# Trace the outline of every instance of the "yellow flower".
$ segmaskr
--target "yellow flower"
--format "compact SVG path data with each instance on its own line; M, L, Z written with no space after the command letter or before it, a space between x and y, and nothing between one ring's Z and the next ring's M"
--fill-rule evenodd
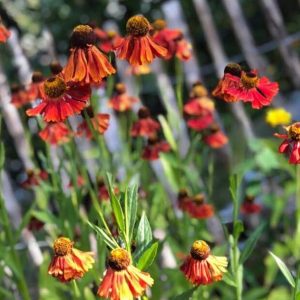
M278 125L286 125L290 124L292 117L290 113L288 112L283 108L275 108L267 111L265 120L266 120L267 123L273 127L275 127Z

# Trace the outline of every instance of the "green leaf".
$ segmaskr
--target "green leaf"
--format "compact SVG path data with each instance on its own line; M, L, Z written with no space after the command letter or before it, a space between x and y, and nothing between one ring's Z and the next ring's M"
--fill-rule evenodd
M244 231L244 227L243 223L239 220L234 224L234 232L233 234L236 239L238 239L238 238L243 231Z
M125 213L128 226L128 234L130 241L131 241L135 224L136 220L137 208L137 204L138 192L137 194L138 189L136 185L133 186L128 188L127 192L126 190L125 207Z
M143 212L138 227L136 237L136 243L137 249L135 255L135 257L139 258L146 248L148 248L152 241L152 231L149 222L145 213L146 212Z
M120 230L124 235L125 233L125 220L121 205L119 200L116 196L114 192L113 184L112 182L112 178L111 174L107 174L107 178L109 189L110 199L113 212L118 226Z
M5 150L4 143L1 142L0 145L0 170L3 169L5 160Z
M236 287L236 282L235 282L232 274L228 272L226 273L224 273L223 277L223 281L228 285L234 287Z
M293 277L291 273L284 262L278 257L273 253L270 250L269 252L275 261L277 265L289 283L294 289L295 285L295 282Z
M102 237L104 241L107 245L109 247L112 249L113 249L120 246L119 245L101 228L95 225L88 221L87 220L87 224L97 233Z
M176 151L177 151L177 145L171 129L167 121L164 116L160 115L159 114L158 118L161 124L164 135L166 139L170 145L173 150Z
M157 254L158 244L158 242L155 242L148 248L143 252L139 259L137 263L137 267L141 270L147 269L147 268L151 266Z
M229 188L231 196L234 202L237 201L238 201L238 191L240 184L241 180L241 176L238 175L238 174L235 174L231 175L229 180L230 184L230 186Z
M171 300L187 300L191 299L191 298L198 287L198 286L191 288L190 290L186 291L183 293L177 296L171 298Z
M45 223L50 224L54 224L61 228L61 220L55 216L49 211L33 211L32 213L32 217L33 216L39 220Z
M239 261L240 264L244 264L244 263L249 257L253 251L257 242L265 228L266 224L267 223L262 223L250 236L247 240L245 244L245 246L241 254Z

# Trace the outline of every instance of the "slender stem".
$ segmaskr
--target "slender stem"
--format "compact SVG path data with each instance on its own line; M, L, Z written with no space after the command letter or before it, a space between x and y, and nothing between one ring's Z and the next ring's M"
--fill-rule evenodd
M175 58L175 64L176 82L176 95L178 107L180 113L182 116L183 110L183 88L183 74L181 61L177 58Z
M295 200L296 212L295 216L296 218L296 238L300 237L300 165L296 165L296 202ZM299 252L297 248L297 253ZM297 238L296 240L298 240Z

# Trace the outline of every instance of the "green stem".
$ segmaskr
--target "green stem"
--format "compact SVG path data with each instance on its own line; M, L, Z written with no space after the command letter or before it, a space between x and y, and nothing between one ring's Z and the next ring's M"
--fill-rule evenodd
M175 58L175 64L176 82L176 95L178 107L180 114L181 116L183 112L183 73L181 61L177 58Z

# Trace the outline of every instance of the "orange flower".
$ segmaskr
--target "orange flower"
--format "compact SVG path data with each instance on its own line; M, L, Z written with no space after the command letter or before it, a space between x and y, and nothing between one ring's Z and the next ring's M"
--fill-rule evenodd
M192 99L187 103L184 106L184 112L189 115L194 116L201 116L213 113L215 109L214 104L214 102L210 99L206 97L202 97L200 98L196 98Z
M103 114L99 113L94 116L94 113L90 110L87 109L88 113L90 116L91 125L95 131L96 132L102 135L107 130L109 125L110 115L108 114ZM77 132L77 136L81 136L85 135L88 139L92 139L93 137L93 132L91 131L89 126L86 120L84 120L78 125Z
M208 91L204 85L199 81L196 81L193 85L189 95L191 99L196 98L200 98L208 96Z
M142 75L146 75L150 73L151 71L151 69L149 65L148 64L144 64L144 65L131 66L131 64L126 71L126 74L139 76Z
M208 130L208 132L204 134L203 138L203 142L212 148L220 148L224 146L224 145L228 143L228 139L226 135L221 131L219 126L215 123L213 123Z
M99 29L101 28L96 27L94 28L93 29L95 34L100 43L98 45L100 49L101 50L105 53L108 53L114 51L115 47L115 46L121 39L120 35L115 31L114 30L106 31Z
M251 102L252 108L257 109L270 105L274 97L278 94L279 90L279 86L277 82L270 82L267 77L258 77L256 69L249 72L241 71L241 78L228 74L228 77L231 82L235 82L235 84L232 84L226 88L226 93L232 96L245 102Z
M148 108L146 107L141 107L138 112L138 114L139 120L135 122L132 126L131 131L131 136L136 137L140 136L145 137L150 137L157 133L157 132L160 128L160 124L156 121L150 117L150 112Z
M44 140L44 141L53 145L61 144L66 143L70 140L72 133L66 125L62 122L58 122L56 123L48 123L44 129L39 132L39 134L40 138Z
M13 84L11 87L11 103L17 108L19 108L29 103L30 101L24 87L17 84Z
M115 94L108 102L109 107L113 108L115 111L122 112L130 110L135 103L139 101L136 97L129 96L126 92L126 88L124 84L120 83L117 83L115 87Z
M275 134L276 137L284 139L284 140L279 147L279 148L278 152L287 154L289 157L289 163L292 164L300 164L300 122L296 122L289 126L283 128L285 129L287 133L285 134Z
M235 63L230 63L225 67L224 71L224 75L222 79L218 82L218 84L211 94L215 97L216 97L220 98L227 102L235 102L239 100L237 96L235 95L230 94L227 92L228 90L231 86L235 86L236 88L237 84L238 86L237 79L238 81L241 75L242 69L240 65ZM235 78L237 80L232 80Z
M35 170L28 169L30 170L26 170L27 178L27 179L22 182L21 185L24 188L30 188L39 185L40 182L48 179L48 174L47 172L42 170L37 172L33 171Z
M100 297L107 298L114 300L124 300L122 299L132 300L142 295L145 291L148 286L152 286L154 282L149 273L143 272L138 269L132 265L131 259L129 253L124 249L120 248L116 248L110 252L108 259L108 268L105 273L104 277L100 285L97 293Z
M188 127L195 130L196 131L201 131L207 128L213 123L214 119L214 118L212 113L207 113L207 114L197 117L189 119L187 122Z
M116 46L116 54L119 59L125 59L132 65L142 65L151 63L155 57L165 57L167 54L167 49L163 48L153 41L153 38L149 34L151 27L149 22L143 15L137 15L130 18L127 22L126 26L127 36L121 39Z
M256 197L247 195L244 200L244 201L241 206L241 212L244 214L257 214L261 212L262 208L262 206L256 203L255 202L255 198Z
M53 276L62 282L67 282L71 280L80 278L90 269L91 269L94 262L93 253L91 252L83 252L73 247L73 242L69 239L65 237L60 237L54 241L53 247L54 251L54 256L49 266L48 270L48 274Z
M83 86L71 84L70 82L66 82L62 75L57 75L44 81L43 85L41 89L41 95L42 99L41 103L34 108L26 110L27 116L35 116L41 114L46 122L60 122L65 120L66 118L75 114L79 114L85 106L90 97L91 93L91 88L87 85L83 85Z
M197 195L193 197L191 202L189 206L187 211L192 218L203 219L209 218L213 216L214 214L214 207L211 205L204 202L204 195L202 194L197 194Z
M32 75L32 80L31 84L30 84L27 92L29 101L34 101L41 98L41 90L42 84L44 80L43 74L40 72L34 72Z
M159 153L162 152L169 152L171 149L170 145L165 141L161 141L155 136L153 136L148 139L148 143L145 147L142 154L142 158L146 160L154 160L159 159Z
M66 66L64 70L65 76L65 81L78 82L82 84L99 84L103 78L115 73L115 70L110 63L105 55L95 46L96 38L95 34L93 30L90 26L86 25L79 25L74 28L72 35L70 43L71 47L70 51L71 53Z
M181 189L178 194L177 197L178 207L183 211L188 211L190 207L191 202L191 198L188 193L186 189Z
M206 285L222 279L223 273L227 272L226 267L227 269L228 262L226 257L214 256L210 254L211 252L209 247L207 243L202 240L198 240L193 243L190 253L180 268L186 277L192 284L197 285Z
M176 40L176 47L177 45L176 54L177 58L183 61L185 61L189 60L192 56L192 46L187 40L183 38L183 36Z
M11 33L10 32L1 22L0 25L0 43L5 43L10 36Z

